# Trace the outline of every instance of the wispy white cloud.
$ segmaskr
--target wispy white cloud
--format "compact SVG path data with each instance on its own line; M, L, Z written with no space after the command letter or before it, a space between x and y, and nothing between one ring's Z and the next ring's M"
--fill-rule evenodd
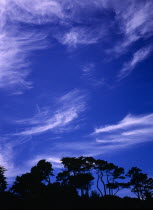
M100 128L96 128L94 133L96 134L100 133L109 132L115 131L121 129L127 129L132 127L133 129L136 126L153 126L153 114L139 116L135 116L130 114L131 115L128 115L122 120L118 123L113 125L108 125Z
M152 127L150 128L136 129L129 131L123 132L122 134L123 136L127 136L136 135L134 136L139 135L148 135L146 134L150 135L151 134L152 136Z
M60 137L62 133L65 132L76 129L79 119L82 119L81 113L86 110L86 103L87 95L82 91L75 89L65 94L60 97L55 98L55 104L51 107L39 108L37 112L33 117L14 121L15 125L19 128L22 127L21 131L17 133L13 134L12 133L3 135L0 139L0 165L3 165L7 170L6 174L10 182L13 177L21 174L26 172L37 162L41 159L46 159L52 162L55 168L61 168L60 159L63 156L55 156L57 155L52 156L43 154L41 155L36 155L36 157L31 160L27 159L27 164L23 162L22 166L16 164L15 159L18 155L16 148L22 146L20 145L26 143L31 140L33 135L41 134L45 132L50 131L58 133Z
M93 156L102 155L111 152L111 153L116 151L122 149L126 148L130 146L129 142L125 142L124 144L119 142L109 142L104 141L101 139L88 137L88 139L83 138L79 142L77 138L77 141L65 142L58 142L56 145L56 149L59 153L63 154L59 157L70 156L81 156L79 155L88 156ZM141 142L136 142L132 144L140 143Z
M7 177L11 177L14 171L14 154L11 146L7 143L5 143L5 145L2 144L7 140L5 139L3 143L3 141L2 137L1 136L0 140L1 138L0 151L0 165L4 166L7 171L6 170L6 175Z
M39 155L34 158L34 159L27 161L26 165L29 167L31 167L37 164L39 160L45 159L46 160L52 163L53 168L62 168L63 167L60 160L62 158L60 157L59 157L55 156L57 157L46 155Z
M12 183L15 179L16 176L28 172L32 166L36 165L39 160L44 159L52 163L54 169L55 168L62 168L62 165L60 161L61 156L53 156L42 154L44 155L36 155L35 158L25 161L23 159L22 165L17 164L15 160L16 156L17 158L17 153L14 149L14 147L19 145L21 143L26 143L21 140L22 139L15 140L17 141L11 141L10 143L9 139L8 139L1 137L0 140L1 144L0 145L0 165L4 166L6 170L5 174L6 174L8 184L12 184ZM30 140L26 138L27 142L28 141Z
M25 23L42 24L49 22L52 22L59 18L63 18L63 14L64 16L60 2L55 0L42 0L44 1L38 0L33 0L32 2L29 0L14 0L10 2L9 0L6 0L8 3L9 14L13 20Z
M151 8L153 4L151 0L145 1L130 0L124 1L119 0L115 1L100 0L90 1L82 1L56 0L33 0L32 2L29 0L1 0L0 5L0 88L15 87L29 88L33 86L27 79L29 72L29 66L28 57L31 50L41 49L47 47L44 41L48 34L57 39L61 43L69 47L76 47L80 45L88 45L100 42L105 42L112 32L112 26L118 26L116 31L120 33L122 37L120 43L115 42L115 47L110 49L111 54L114 56L121 54L132 44L141 39L146 39L153 35L153 16ZM58 23L55 31L45 31L42 34L42 30L31 31L31 24L36 25L43 25L47 23L53 24ZM95 16L96 12L103 14L102 18ZM110 10L114 12L115 16L104 15L109 14ZM21 93L21 91L17 91L16 93ZM24 34L20 32L24 30ZM29 26L29 31L26 30ZM62 26L62 31L60 27L60 26Z
M96 142L100 144L101 146L104 145L104 148L112 149L108 147L111 147L116 149L120 148L124 148L140 143L148 142L153 140L152 135L153 137L153 114L149 114L147 115L139 115L141 116L128 115L122 120L116 124L112 125L108 125L100 128L96 128L93 134L96 138Z
M144 47L135 52L132 59L129 62L125 63L118 76L119 81L120 80L128 76L134 69L138 64L148 58L151 53L153 49L152 46L148 46L150 47Z
M51 130L56 131L56 129L59 129L60 131L64 130L65 126L67 126L80 116L78 115L86 109L86 102L85 95L81 93L82 92L78 90L74 90L70 92L69 92L61 97L62 98L57 99L57 107L58 107L54 112L48 108L45 108L43 111L39 110L39 112L31 118L17 121L18 124L24 124L25 128L25 130L15 134L16 135L20 136L33 135L40 134Z
M82 67L82 80L83 78L85 82L89 85L93 87L97 87L95 88L102 86L102 85L106 85L105 79L103 78L101 78L97 77L96 72L96 65L93 63L88 63Z
M43 1L39 0L35 0L31 2L30 0L1 0L0 3L0 88L17 88L17 87L21 89L31 88L32 84L26 79L29 74L29 68L30 64L28 60L28 56L29 56L32 50L43 49L47 46L45 39L47 35L46 32L31 30L30 28L28 31L26 27L21 26L20 22L27 23L32 24L30 23L37 24L43 24L49 21L55 21L55 18L60 18L62 15L60 4L56 1L51 1L47 0ZM19 93L23 92L19 90L13 92Z
M84 65L82 69L83 75L86 76L90 76L88 77L92 76L95 71L95 64L93 63L89 63L85 65Z
M116 56L122 55L124 53L129 49L129 47L137 41L141 40L141 39L145 40L151 36L153 36L153 15L151 7L152 8L153 4L152 0L144 1L135 0L135 1L131 0L123 1L119 0L117 1L107 1L107 5L106 3L107 8L112 8L114 11L116 15L115 21L119 23L118 24L120 32L121 37L119 43L118 40L115 44L115 47L109 50L108 52L113 54Z
M69 1L70 6L69 7L70 11L69 20L72 23L78 22L77 27L73 27L67 30L64 36L63 35L59 36L59 41L63 44L69 47L76 47L79 45L87 45L94 44L99 42L104 43L108 41L113 32L114 37L120 33L120 37L115 40L109 48L105 47L104 51L108 53L109 57L115 58L122 55L126 52L138 41L143 40L144 42L153 35L153 15L152 10L153 2L150 0L147 1L131 0L124 1L120 0L115 1L111 0L103 0L105 1L97 0L94 1L84 1L83 3L75 1L71 4ZM152 45L147 47L143 48L135 52L131 61L125 63L119 75L120 80L121 79L129 75L138 63L144 60L148 57L152 50ZM102 20L98 22L98 18L96 19L93 14L100 11L104 14L115 13L110 18L108 14L107 18L103 15ZM92 23L90 26L90 18L87 25L84 23L87 12L89 17L92 17ZM84 8L87 7L85 15L83 15ZM97 21L99 26L97 28ZM86 26L89 24L89 27Z
M152 135L153 137L153 114L139 115L127 115L124 119L117 123L112 125L108 125L94 130L96 131L92 135L80 138L80 140L77 139L72 141L62 141L54 142L54 150L51 150L52 155L46 154L37 155L31 159L27 161L23 168L21 168L24 172L37 163L41 159L45 159L51 162L54 168L61 168L60 159L65 156L77 156L81 155L90 156L95 156L100 155L114 151L113 152L126 148L142 143L146 143L153 140ZM15 175L19 170L16 171L13 165L9 170L9 175L11 178L11 171ZM68 94L60 98L61 102L69 98ZM8 167L9 162L2 162ZM5 157L5 154L3 154L3 161Z
M16 33L12 32L10 33L2 31L0 37L0 88L11 87L19 86L24 89L27 88L31 88L31 82L27 81L27 77L29 73L29 63L27 60L27 54L33 49L37 49L44 48L44 43L35 46L36 43L44 39L44 35L42 34L35 34L35 32L28 32L24 34L22 33L19 37Z
M56 145L56 149L59 153L63 153L66 157L67 153L70 156L74 155L78 155L93 156L102 155L106 153L113 152L127 148L141 143L145 143L153 141L153 113L149 114L143 115L128 115L122 119L122 120L117 123L112 125L108 125L98 128L95 129L94 133L88 136L84 137L81 138L80 141L76 141L58 142Z
M153 20L152 19L153 15L151 9L152 5L152 1L148 0L150 1L143 1L138 4L139 1L129 1L129 6L126 11L128 12L124 12L123 9L120 13L122 17L124 22L124 26L125 34L127 35L136 34L139 38L141 37L150 35L150 33L153 33L153 29L152 28L153 24ZM125 5L126 7L126 4Z
M6 170L5 174L8 179L7 181L9 184L13 182L11 181L14 181L15 176L19 175L26 172L26 168L25 168L21 166L17 166L15 159L17 154L15 150L15 147L28 141L30 141L31 138L29 137L17 137L13 138L13 136L8 134L5 136L1 136L0 139L0 165L4 166Z
M136 115L138 116L130 115L126 116L124 119L117 123L113 125L109 125L99 128L95 129L94 133L92 133L92 135L87 136L83 138L79 141L63 142L59 142L56 146L56 148L60 154L62 151L64 155L70 155L68 156L77 155L93 156L102 155L106 153L113 152L127 148L141 143L146 143L152 141L153 141L153 114L147 114L145 115Z
M65 45L69 47L77 47L79 45L88 45L97 43L98 41L102 36L102 35L100 32L97 36L97 33L92 30L90 29L92 28L80 27L76 27L69 30L69 31L64 34L64 37L63 34L58 37L59 42L60 42Z

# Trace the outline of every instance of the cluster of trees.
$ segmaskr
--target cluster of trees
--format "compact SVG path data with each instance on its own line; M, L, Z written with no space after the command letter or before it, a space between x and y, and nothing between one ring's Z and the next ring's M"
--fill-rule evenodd
M53 171L52 164L45 160L40 160L35 166L31 168L30 172L17 177L13 185L9 190L12 194L16 194L22 198L28 198L26 197L36 198L40 196L47 196L52 195L52 197L66 197L70 198L79 196L80 197L86 197L90 198L95 197L111 196L115 196L120 190L126 188L130 188L133 193L137 196L137 198L142 200L149 199L153 198L153 179L149 178L147 174L142 173L141 169L136 167L132 167L126 174L124 168L115 165L106 161L98 159L94 159L93 157L65 157L60 160L63 165L63 170L57 174L55 182L51 182L51 177L54 176ZM0 166L0 192L5 192L7 185L5 174L5 168L2 166ZM95 180L96 191L90 191Z

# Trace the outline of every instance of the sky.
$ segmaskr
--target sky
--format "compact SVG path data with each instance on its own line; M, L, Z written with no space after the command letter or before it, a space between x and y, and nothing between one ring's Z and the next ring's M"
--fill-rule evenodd
M127 170L134 166L140 167L146 173L153 177L152 159L153 155L153 68L153 15L152 10L153 0L72 0L0 0L0 121L0 162L7 170L6 174L9 180L14 180L15 176L27 172L42 158L52 162L54 169L61 169L60 158L67 156L90 156L103 159L123 167Z

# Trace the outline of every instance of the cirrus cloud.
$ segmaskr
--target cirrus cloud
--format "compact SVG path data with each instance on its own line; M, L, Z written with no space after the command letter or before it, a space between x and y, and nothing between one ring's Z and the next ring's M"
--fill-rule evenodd
M93 134L92 135L96 136L96 142L103 144L107 144L114 145L117 147L127 147L135 144L144 142L153 141L153 114L151 113L152 114L136 116L132 115L128 115L119 122L117 124L104 126L99 128L96 128Z
M67 126L79 117L79 113L80 115L86 108L86 98L85 94L81 93L81 91L77 90L73 90L64 95L57 100L57 108L53 111L54 110L49 110L49 108L43 108L43 111L39 110L39 112L31 118L25 119L20 120L16 121L17 123L25 126L25 130L22 131L18 133L13 134L19 136L35 135L43 133L48 131L53 130L53 131L57 129L62 131Z

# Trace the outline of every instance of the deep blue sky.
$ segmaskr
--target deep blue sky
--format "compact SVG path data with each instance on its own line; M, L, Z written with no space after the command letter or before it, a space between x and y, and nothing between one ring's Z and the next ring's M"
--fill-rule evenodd
M11 181L17 175L28 171L40 159L44 158L52 162L54 168L60 168L60 157L68 156L90 155L110 161L123 167L127 170L133 166L137 166L153 177L152 159L153 141L153 52L153 15L152 10L153 0L93 0L53 0L11 0L1 0L0 5L0 117L0 164L7 168L7 175Z

